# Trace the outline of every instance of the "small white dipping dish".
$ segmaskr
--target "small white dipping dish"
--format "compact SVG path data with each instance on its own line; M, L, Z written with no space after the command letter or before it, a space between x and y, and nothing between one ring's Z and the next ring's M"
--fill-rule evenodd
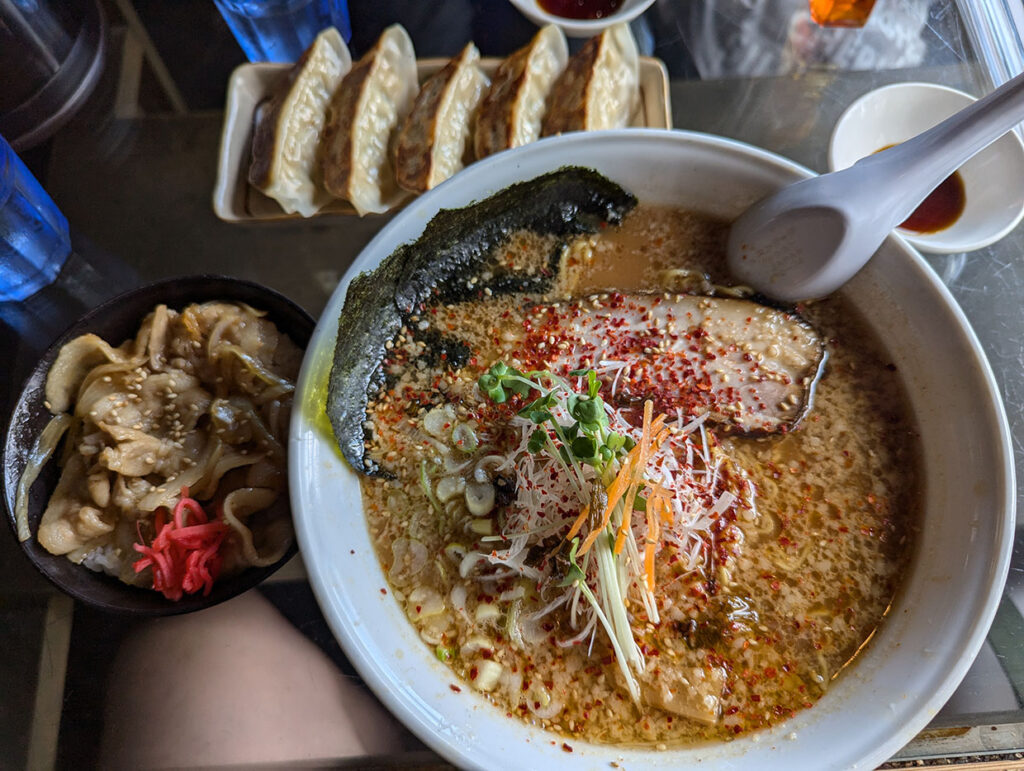
M1010 132L965 163L959 170L964 183L966 204L963 212L949 227L932 233L921 233L901 228L896 231L920 251L942 254L972 251L995 243L1016 227L1024 215L1024 144L1015 132ZM954 89L935 84L911 82L891 85L867 93L852 104L841 116L833 132L829 149L829 167L833 171L849 167L858 160L882 149L904 141L928 129L975 101L975 97Z
M593 37L608 27L621 22L630 22L653 4L654 0L625 0L616 12L608 16L597 19L575 19L559 16L548 12L541 7L539 0L509 0L523 14L539 26L554 24L560 27L568 37Z

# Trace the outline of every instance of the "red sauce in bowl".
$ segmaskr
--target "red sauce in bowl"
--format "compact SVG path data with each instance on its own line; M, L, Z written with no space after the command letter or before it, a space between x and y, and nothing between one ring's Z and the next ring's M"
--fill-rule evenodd
M623 0L538 0L538 5L548 13L566 18L577 19L596 19L605 18L616 12L622 6Z

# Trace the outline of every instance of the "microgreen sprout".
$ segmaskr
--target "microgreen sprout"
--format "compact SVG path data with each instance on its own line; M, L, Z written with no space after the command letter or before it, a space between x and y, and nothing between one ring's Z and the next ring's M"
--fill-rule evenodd
M537 396L517 412L538 426L529 439L528 450L533 453L551 449L568 466L578 472L578 464L589 464L602 473L609 463L628 453L635 443L629 438L609 430L609 421L605 404L599 393L601 385L594 370L574 370L568 374L572 377L586 378L586 392L576 394L565 381L548 371L533 371L526 373L499 361L477 380L481 392L496 403L505 403L513 393L525 399L536 392ZM552 410L558 403L561 392L565 394L565 405L574 422L566 426L557 420ZM560 442L559 446L553 443L551 433ZM576 473L578 483L583 483L582 475Z

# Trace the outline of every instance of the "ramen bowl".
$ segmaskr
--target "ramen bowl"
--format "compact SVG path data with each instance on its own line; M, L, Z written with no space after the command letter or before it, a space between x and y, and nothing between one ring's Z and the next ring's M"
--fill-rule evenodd
M135 337L144 318L160 303L179 310L189 304L216 300L243 303L260 310L301 349L306 346L313 328L313 320L304 310L277 292L253 282L222 276L202 275L172 278L131 290L110 300L88 312L52 343L29 375L14 406L3 449L3 498L12 532L16 534L15 503L17 488L39 434L53 417L45 403L45 380L62 346L80 335L94 333L114 345ZM263 567L253 567L215 581L209 594L186 594L176 601L167 600L160 592L131 586L115 578L74 563L62 555L51 554L35 538L44 510L58 482L59 472L55 459L49 460L29 490L27 515L31 537L20 544L25 556L42 575L71 597L101 610L139 616L162 616L191 612L223 602L257 585L285 564L298 550L294 541L279 561ZM286 517L288 503L283 495L275 503L275 511Z
M298 537L311 582L329 624L355 666L387 707L427 744L460 767L581 769L598 767L807 769L873 767L887 759L926 725L952 693L981 646L998 602L1009 564L1015 496L1009 432L990 369L963 313L925 262L897 236L889 239L861 272L841 291L868 321L900 368L920 433L925 477L921 526L915 553L888 617L851 666L836 679L818 703L772 729L743 735L731 742L659 750L594 744L562 738L511 718L463 686L424 644L391 593L363 521L359 479L340 458L332 437L323 428L324 388L347 284L355 274L375 267L398 246L417 238L437 211L461 206L570 163L592 167L635 193L642 202L670 204L731 220L761 197L812 172L773 154L726 139L684 132L628 130L556 137L501 154L469 168L405 208L362 252L330 301L308 349L300 379L290 441L291 493Z

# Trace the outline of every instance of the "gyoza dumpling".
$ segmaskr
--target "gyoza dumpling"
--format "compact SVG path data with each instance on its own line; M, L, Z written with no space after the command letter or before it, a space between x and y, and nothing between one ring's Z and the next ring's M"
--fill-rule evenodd
M479 67L480 52L471 42L440 71L424 83L412 109L402 125L395 147L395 171L398 184L411 192L424 192L434 187L461 169L471 148L471 137L474 118L489 81Z
M289 70L264 110L255 130L248 179L251 184L276 201L288 213L298 213L305 217L311 216L332 199L319 182L318 152L326 107L336 88L351 66L351 57L342 37L334 27L322 31L296 64Z
M561 29L553 25L548 25L540 30L527 46L512 54L499 65L490 87L482 102L476 124L474 143L476 157L480 159L499 151L529 143L539 138L548 94L555 80L565 67L568 57L567 43Z
M371 50L358 61L340 83L328 106L321 160L325 189L336 197L348 200L360 215L386 212L403 197L405 193L396 185L388 146L393 131L410 109L418 87L415 55L412 42L404 28L397 24L386 29Z
M619 128L626 126L637 104L639 91L638 54L636 43L627 24L621 23L608 28L587 42L570 60L564 72L559 76L551 90L548 112L543 123L543 136L573 131Z

